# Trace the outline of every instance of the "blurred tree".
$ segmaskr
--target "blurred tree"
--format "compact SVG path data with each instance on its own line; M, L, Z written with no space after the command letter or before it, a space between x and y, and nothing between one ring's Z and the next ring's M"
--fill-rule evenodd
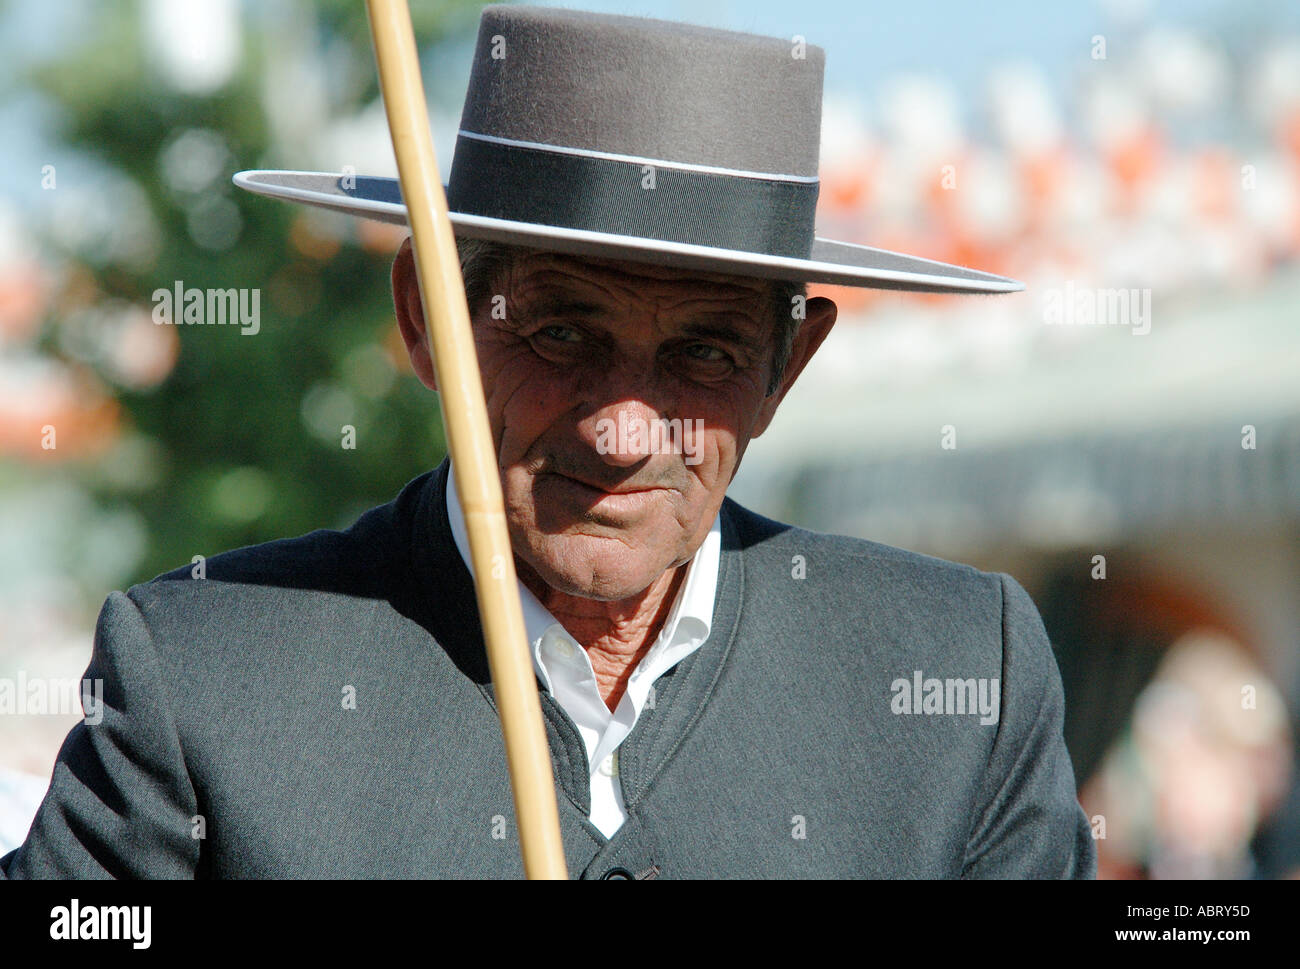
M297 158L279 159L268 115L268 67L280 53L273 46L286 20L310 26L305 48L329 54L317 61L355 82L325 84L330 119L353 116L378 97L364 4L357 0L267 5L272 10L215 3L235 26L239 53L227 77L206 89L167 77L148 18L174 16L163 4L109 0L88 7L97 22L80 43L35 70L30 82L58 106L60 141L128 183L156 233L145 253L76 251L51 243L73 267L66 275L99 305L130 305L151 313L154 290L184 287L260 290L261 321L255 336L228 326L178 326L179 354L170 375L154 386L131 386L106 367L97 368L122 405L124 426L118 453L79 470L101 502L134 506L148 525L147 551L133 578L140 581L203 554L349 522L363 509L390 499L404 482L436 464L445 452L436 399L412 378L396 335L387 275L396 237L331 223L300 207L271 202L232 188L230 174L276 160L285 167L310 167ZM422 50L474 25L477 4L413 3ZM55 301L41 344L43 353L65 356L66 299ZM140 474L104 473L124 460L149 464ZM355 428L355 448L345 448L345 424Z

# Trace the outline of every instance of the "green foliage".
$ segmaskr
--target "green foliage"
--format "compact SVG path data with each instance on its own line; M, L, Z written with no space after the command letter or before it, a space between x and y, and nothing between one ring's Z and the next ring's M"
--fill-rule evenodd
M101 299L119 299L152 310L151 293L175 286L261 290L261 332L246 336L234 327L175 327L181 344L176 367L162 383L147 390L117 389L127 439L150 444L131 453L151 455L149 472L125 477L84 468L85 479L103 504L134 507L148 524L147 552L132 581L241 545L347 524L363 509L390 499L403 483L438 463L445 452L436 398L416 381L403 361L395 374L386 359L403 357L395 330L388 276L392 251L371 251L352 239L315 257L291 240L291 230L304 209L243 193L228 183L234 171L265 166L272 140L262 100L265 41L257 15L245 7L240 67L226 85L208 95L187 95L163 85L150 62L135 4L117 0L92 6L98 21L88 43L37 69L30 82L58 105L61 141L126 177L141 190L161 237L148 265L69 252L93 278ZM358 77L371 77L329 105L333 116L349 115L378 96L364 6L359 0L327 0L313 4L319 45L344 53ZM178 192L160 175L160 154L190 128L216 132L229 150L228 171L196 196ZM234 246L203 247L194 238L195 207L213 200L236 205L243 226ZM418 36L425 45L441 40L445 32L473 27L477 4L414 3ZM342 447L343 423L356 427L356 449Z

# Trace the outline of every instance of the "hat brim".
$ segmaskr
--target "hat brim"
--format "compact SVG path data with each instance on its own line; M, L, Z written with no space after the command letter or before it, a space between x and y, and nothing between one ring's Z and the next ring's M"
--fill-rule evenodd
M452 211L449 215L455 235L579 255L613 258L751 277L917 292L981 294L1013 293L1024 289L1023 282L967 268L881 249L816 237L809 258L803 259L471 215ZM391 200L400 196L395 179L355 178L356 189L344 190L342 174L252 169L233 175L234 185L257 194L397 225L408 225L405 205ZM376 191L375 185L388 185L388 191Z

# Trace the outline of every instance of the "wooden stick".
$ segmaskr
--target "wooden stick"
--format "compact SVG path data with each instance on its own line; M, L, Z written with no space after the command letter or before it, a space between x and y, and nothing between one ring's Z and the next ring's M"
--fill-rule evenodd
M442 412L471 551L479 609L504 738L526 877L567 879L550 756L523 619L498 470L455 243L433 144L407 0L367 0L381 87L407 211L430 348L442 404Z

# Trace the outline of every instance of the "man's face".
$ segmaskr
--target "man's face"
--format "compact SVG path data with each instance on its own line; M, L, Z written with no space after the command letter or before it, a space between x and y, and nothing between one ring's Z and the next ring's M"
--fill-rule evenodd
M750 439L766 428L782 393L765 396L772 370L775 334L768 281L530 251L516 258L473 317L474 334L514 551L547 586L569 595L618 601L639 594L666 570L688 561L708 533Z

